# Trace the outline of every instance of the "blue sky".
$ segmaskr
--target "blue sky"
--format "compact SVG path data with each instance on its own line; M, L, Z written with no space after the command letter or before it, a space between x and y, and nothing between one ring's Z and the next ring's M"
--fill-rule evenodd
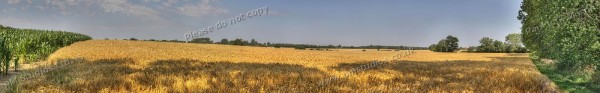
M234 38L255 39L260 42L297 43L326 45L330 44L355 45L392 45L427 46L437 42L448 35L453 35L458 37L460 41L460 46L475 46L482 37L489 37L502 41L507 34L520 32L521 23L516 18L521 0L378 0L262 0L128 0L2 0L0 4L0 24L20 28L26 28L71 31L89 35L96 39L113 38L121 39L126 38L153 39L172 39L185 40L184 34L189 31L196 31L205 27L214 25L218 21L225 21L242 13L265 6L269 6L269 15L256 17L216 31L204 36L217 40L218 41L223 38L234 39Z

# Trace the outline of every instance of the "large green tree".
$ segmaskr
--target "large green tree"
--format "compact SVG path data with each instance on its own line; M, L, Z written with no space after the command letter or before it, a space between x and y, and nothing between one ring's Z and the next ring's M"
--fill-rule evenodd
M522 35L519 33L514 33L507 35L505 38L505 42L506 42L512 45L522 45L522 37L521 39Z
M600 38L600 0L523 0L518 17L522 24L522 37L524 45L533 53L532 57L534 61L538 61L542 58L556 60L556 71L561 72L561 75L568 76L578 76L574 78L569 78L575 81L588 81L592 80L599 81L595 84L598 88L600 81L600 66Z
M504 42L496 40L493 42L494 48L495 46L494 52L505 52L506 46L504 43Z
M437 52L453 52L458 51L459 47L458 42L459 42L458 38L450 35L448 36L444 39L440 40L437 44L434 44L429 47L430 49L431 50Z
M506 49L505 51L510 52L523 52L522 41L521 34L517 33L513 33L508 35L504 38L506 38L505 40L506 44L507 42Z
M449 48L448 52L453 52L458 50L459 49L459 45L458 42L459 42L458 38L450 35L446 37L447 43L449 44L448 47Z
M488 37L484 37L479 41L481 45L478 47L478 51L483 52L491 52L495 51L496 47L494 45L494 40Z

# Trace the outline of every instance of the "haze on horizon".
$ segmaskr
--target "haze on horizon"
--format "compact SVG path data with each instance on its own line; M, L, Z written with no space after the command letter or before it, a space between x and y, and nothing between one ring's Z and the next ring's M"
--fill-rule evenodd
M363 1L359 0L327 1L261 0L257 1L235 0L102 0L1 0L0 5L0 24L20 28L59 30L82 33L91 36L95 39L121 39L128 38L168 40L174 39L185 40L184 33L213 25L218 21L224 21L251 10L265 6L269 6L269 15L257 17L211 33L206 36L216 41L224 38L231 39L239 38L246 39L255 39L260 42L293 43L328 45L351 45L355 46L370 45L401 45L426 47L437 42L448 35L458 36L462 47L479 45L479 40L483 37L490 37L494 39L503 41L506 35L520 32L521 23L516 17L520 6L521 0L469 0L451 1L431 0Z

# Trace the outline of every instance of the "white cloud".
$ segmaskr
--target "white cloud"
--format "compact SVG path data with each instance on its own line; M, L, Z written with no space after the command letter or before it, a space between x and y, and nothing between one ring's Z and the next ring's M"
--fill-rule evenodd
M206 15L216 15L220 14L227 13L227 10L219 7L216 7L210 4L215 0L201 0L203 1L196 4L188 4L178 8L178 12L181 14L188 16L199 17Z
M9 4L16 4L20 2L20 0L7 0Z
M59 9L63 10L70 6L74 6L78 5L82 3L88 2L88 4L90 0L84 0L86 1L80 0L82 1L74 0L47 0L46 3L46 4L58 7Z
M159 12L153 9L142 5L138 5L130 3L125 0L100 0L99 3L101 8L104 9L104 12L117 13L124 13L128 15L140 16L147 17L153 19L160 19L159 15L158 17Z
M59 11L63 14L67 14L67 12L70 12L75 9L67 9L70 8L77 8L77 10L89 10L87 11L76 11L79 12L95 12L93 7L98 7L102 12L109 13L121 13L126 15L130 15L154 20L162 20L160 16L159 17L160 12L149 7L147 7L141 4L137 4L131 3L127 0L47 0L45 4L52 6L52 7L56 7L62 11ZM43 7L39 7L37 8L44 9L44 7Z
M169 7L174 4L179 2L177 1L179 0L166 0L162 3L164 7Z
M21 1L26 2L30 4L36 4L32 2L45 2L45 5L37 5L33 7L41 10L52 9L59 9L58 13L67 14L80 14L76 12L87 14L96 11L101 11L98 13L117 13L124 14L130 16L135 16L143 18L156 19L162 19L160 15L163 12L172 12L183 15L187 16L198 17L209 15L215 16L216 15L227 13L227 10L223 8L215 6L214 4L218 0L203 0L198 2L194 1L182 0L144 0L140 3L134 3L129 0L44 0L40 1L32 0L6 0L11 4L15 4Z

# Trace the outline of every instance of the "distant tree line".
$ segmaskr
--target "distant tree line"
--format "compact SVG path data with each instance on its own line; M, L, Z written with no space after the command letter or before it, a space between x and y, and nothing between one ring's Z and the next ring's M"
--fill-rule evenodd
M524 47L523 46L521 42L521 34L515 33L513 34L509 34L506 38L505 42L500 41L498 40L494 40L488 37L483 37L480 41L479 39L480 45L481 46L473 46L468 48L467 50L470 52L478 52L497 53L526 53L527 51L528 50Z
M321 49L325 50L337 48L358 49L379 49L377 50L384 49L406 50L412 49L413 50L424 50L428 49L427 47L423 47L401 46L386 46L380 45L358 46L344 46L337 44L339 45L321 45L305 44L301 44L279 43L270 43L272 42L261 43L255 40L256 39L251 39L250 41L242 39L235 39L231 40L227 39L222 39L218 42L213 41L209 38L196 38L187 42L190 43L213 44L235 45L244 46L251 46L268 47L272 47L279 48L283 47L290 48L301 49L301 50L309 48L316 48L316 50L321 50ZM173 42L184 43L187 41L171 40L157 40L152 39L148 40L142 40L145 41L149 41L168 42ZM133 38L129 38L131 39L122 39L125 40L132 40L134 41L139 39ZM108 38L105 39L108 40Z
M480 40L479 41L481 45L479 46L472 46L467 48L466 51L469 52L473 52L494 53L524 53L528 52L526 48L523 45L521 41L521 34L515 33L511 34L509 34L506 38L505 42L500 41L498 40L494 40L488 37L484 37ZM444 39L440 40L437 44L433 44L428 47L430 51L439 52L455 52L460 51L461 48L459 47L458 42L459 42L458 38L450 35Z
M141 41L149 41L164 42L173 42L180 43L184 43L187 41L176 40L178 39L170 40L159 40L153 39L149 39L147 40L139 40ZM130 38L128 39L121 39L124 40L138 41L139 39L135 38ZM105 38L104 40L111 40L109 38ZM115 39L113 40L117 40L119 39Z

